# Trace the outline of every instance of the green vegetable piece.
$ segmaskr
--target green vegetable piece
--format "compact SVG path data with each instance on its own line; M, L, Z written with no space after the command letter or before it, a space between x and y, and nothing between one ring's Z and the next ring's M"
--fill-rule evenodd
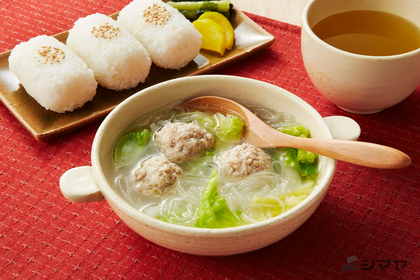
M314 163L317 158L318 158L317 154L303 150L298 149L297 154L297 160L301 162L307 164Z
M315 162L311 164L309 164L301 163L300 168L301 166L301 175L305 177L307 181L310 180L315 180L318 173L318 161Z
M306 180L314 180L318 172L318 155L314 153L298 149L290 148L286 148L284 158L285 160L285 164L291 166L297 170L298 170L302 178ZM294 136L306 138L310 138L310 132L304 125L296 125L290 126L280 129L281 132Z
M298 155L299 151L298 149L290 148L286 148L284 157L283 157L285 161L285 164L294 168L299 171L300 175L301 175L302 179L309 180L313 180L316 176L318 172L318 161L314 160L312 163L302 162L302 161L298 159ZM302 153L305 152L309 154L308 158L302 158L303 161L307 161L314 156L316 156L315 160L316 159L317 159L317 155L313 153L304 151Z
M121 137L117 142L114 149L114 165L119 166L123 166L129 164L133 160L141 153L141 149L148 143L151 137L151 133L148 129L144 129L141 131L137 131L126 134Z
M240 142L242 135L244 127L244 123L241 118L235 115L229 114L225 115L218 113L213 115L198 115L195 119L201 127L205 129L209 132L215 137L215 141L214 150L216 151L221 148L226 148L226 145L229 145Z
M216 169L212 174L206 186L205 187L201 196L201 202L197 213L197 217L194 226L201 228L220 228L233 227L238 226L242 224L242 220L235 215L229 208L224 197L220 196L217 190L219 176ZM236 214L239 216L240 212L239 210Z
M214 156L214 150L210 149L209 149L207 150L206 150L203 156L205 157Z
M190 10L178 10L178 11L191 21L193 21L197 19L203 14L206 12L210 12L213 10L205 10L199 9L201 10L188 11ZM228 20L230 17L230 13L229 11L227 12L218 12L220 13L226 17Z
M223 0L219 1L199 1L177 2L173 1L166 3L168 4L175 8L179 10L186 10L191 11L204 10L208 10L220 12L230 12L231 7L232 7L230 2L228 1Z
M309 138L310 136L310 132L307 128L302 125L298 124L300 125L294 125L282 128L283 129L280 129L281 132L294 136L306 138Z
M219 123L215 130L216 134L217 137L223 141L226 142L232 143L239 142L242 136L242 134L244 126L244 122L238 116L230 114L228 114L225 116L217 112L216 116L218 117Z
M207 11L199 10L194 11L184 10L177 10L186 17L185 18L189 19L187 20L193 21L199 18L200 15Z
M220 0L172 0L172 2L203 2L210 1L214 1L218 2L216 1L222 1Z
M201 7L200 8L200 9L205 10L210 10L217 11L218 9L218 3L210 2L203 2Z
M297 159L297 149L291 148L286 148L285 150L285 154L283 157L286 165L290 166L296 169L300 169L300 164L298 160Z

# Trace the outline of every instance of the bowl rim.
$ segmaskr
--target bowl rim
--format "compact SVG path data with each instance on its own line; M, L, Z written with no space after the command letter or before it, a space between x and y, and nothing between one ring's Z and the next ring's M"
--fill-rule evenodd
M296 206L289 210L277 216L264 221L228 228L199 228L180 225L165 222L138 211L121 197L117 193L109 184L104 174L100 161L100 151L99 149L103 136L106 132L110 121L122 111L132 100L149 93L162 88L176 86L183 83L188 83L192 82L199 83L210 80L216 81L220 79L232 82L236 82L255 83L271 90L280 91L289 98L303 106L312 115L316 116L317 120L324 129L328 139L333 139L332 133L328 125L317 111L304 100L286 90L274 85L258 80L243 77L224 75L199 75L179 78L167 81L142 90L133 95L118 105L105 119L101 124L94 138L92 146L91 162L95 180L99 189L100 189L108 203L115 206L122 212L148 227L155 228L169 232L185 235L198 236L232 236L240 233L257 231L267 227L271 227L293 218L296 214L317 201L323 198L334 175L336 167L336 160L330 158L326 158L327 163L324 167L324 175L321 181L316 184L320 187L314 189L310 195Z

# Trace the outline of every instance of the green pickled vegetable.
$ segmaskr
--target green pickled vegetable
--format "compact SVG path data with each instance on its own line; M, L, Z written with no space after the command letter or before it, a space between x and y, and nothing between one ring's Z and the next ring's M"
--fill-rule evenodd
M213 2L222 1L220 0L172 0L172 2L207 2L211 1Z
M210 178L201 195L201 202L197 214L196 220L194 226L202 228L220 228L233 227L238 226L242 224L242 220L238 218L240 214L239 212L235 215L229 208L224 197L220 196L217 190L219 176L216 169L212 174Z
M168 2L166 3L179 10L195 11L200 10L208 10L220 12L229 12L231 8L231 3L228 1L223 0L219 1L187 1L178 2L174 1Z
M203 10L199 9L201 10L192 10L194 11L188 10L178 10L179 12L185 16L188 20L193 21L197 19L203 14L206 12L210 12L213 10ZM230 17L230 11L226 12L218 12L220 13L226 17L228 20Z
M114 156L113 158L115 166L122 166L130 164L134 160L141 155L143 147L148 143L151 138L151 132L147 129L142 129L144 130L128 133L122 136L117 142L114 149Z

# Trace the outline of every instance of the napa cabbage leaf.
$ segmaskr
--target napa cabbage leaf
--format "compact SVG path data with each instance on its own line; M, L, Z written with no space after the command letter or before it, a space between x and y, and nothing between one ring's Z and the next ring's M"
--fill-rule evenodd
M240 211L235 212L235 213L230 210L226 202L225 198L220 195L219 194L217 189L220 176L216 170L214 170L210 178L201 195L201 200L199 208L197 213L196 220L194 226L202 228L222 228L233 227L241 225L242 221L240 217Z
M299 172L303 180L315 180L318 173L318 156L317 154L299 149L291 148L287 148L282 151L283 155L282 156L285 164L294 168ZM299 137L310 138L310 132L304 125L299 124L286 127L279 129L282 132L294 136Z
M217 113L213 115L205 115L196 119L198 123L208 131L214 135L219 139L224 142L231 143L235 143L240 142L242 135L244 127L244 123L241 118L235 115L231 114L224 115L220 113Z
M113 161L115 166L123 166L127 165L131 163L141 155L144 148L149 142L152 134L150 130L146 129L127 133L121 136L116 143L114 150Z

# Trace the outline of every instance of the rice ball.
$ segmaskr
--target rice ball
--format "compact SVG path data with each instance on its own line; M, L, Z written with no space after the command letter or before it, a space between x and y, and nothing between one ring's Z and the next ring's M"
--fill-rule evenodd
M155 135L155 142L162 153L170 160L179 163L189 161L195 159L201 155L204 151L213 147L214 141L212 134L206 130L201 128L194 123L182 123L179 122L175 123L171 123L166 125L159 131Z
M161 196L171 191L173 187L178 179L183 173L182 169L177 165L171 162L163 156L155 156L141 163L140 168L135 171L136 180L140 182L140 184L137 189L138 192L148 196Z
M82 18L78 19L69 33L66 43L73 51L85 61L94 72L95 77L101 86L109 89L118 91L132 88L145 81L150 71L151 65L151 60L148 53L141 43L128 31L111 18L102 14L93 14Z
M269 156L262 150L253 145L246 143L238 145L231 149L226 151L219 155L216 159L219 163L223 174L233 179L242 179L254 173L265 171L269 171L271 168L271 160Z
M91 101L96 94L97 84L93 72L83 60L64 44L53 37L42 35L33 38L26 42L21 43L14 48L9 57L9 69L18 79L28 94L34 98L38 103L46 109L61 113L68 111L72 111L83 106L86 102Z
M176 9L160 0L134 0L120 11L117 21L119 23L128 30L140 41L150 54L152 60L157 66L168 69L179 69L185 66L199 55L202 43L200 34L189 20Z

